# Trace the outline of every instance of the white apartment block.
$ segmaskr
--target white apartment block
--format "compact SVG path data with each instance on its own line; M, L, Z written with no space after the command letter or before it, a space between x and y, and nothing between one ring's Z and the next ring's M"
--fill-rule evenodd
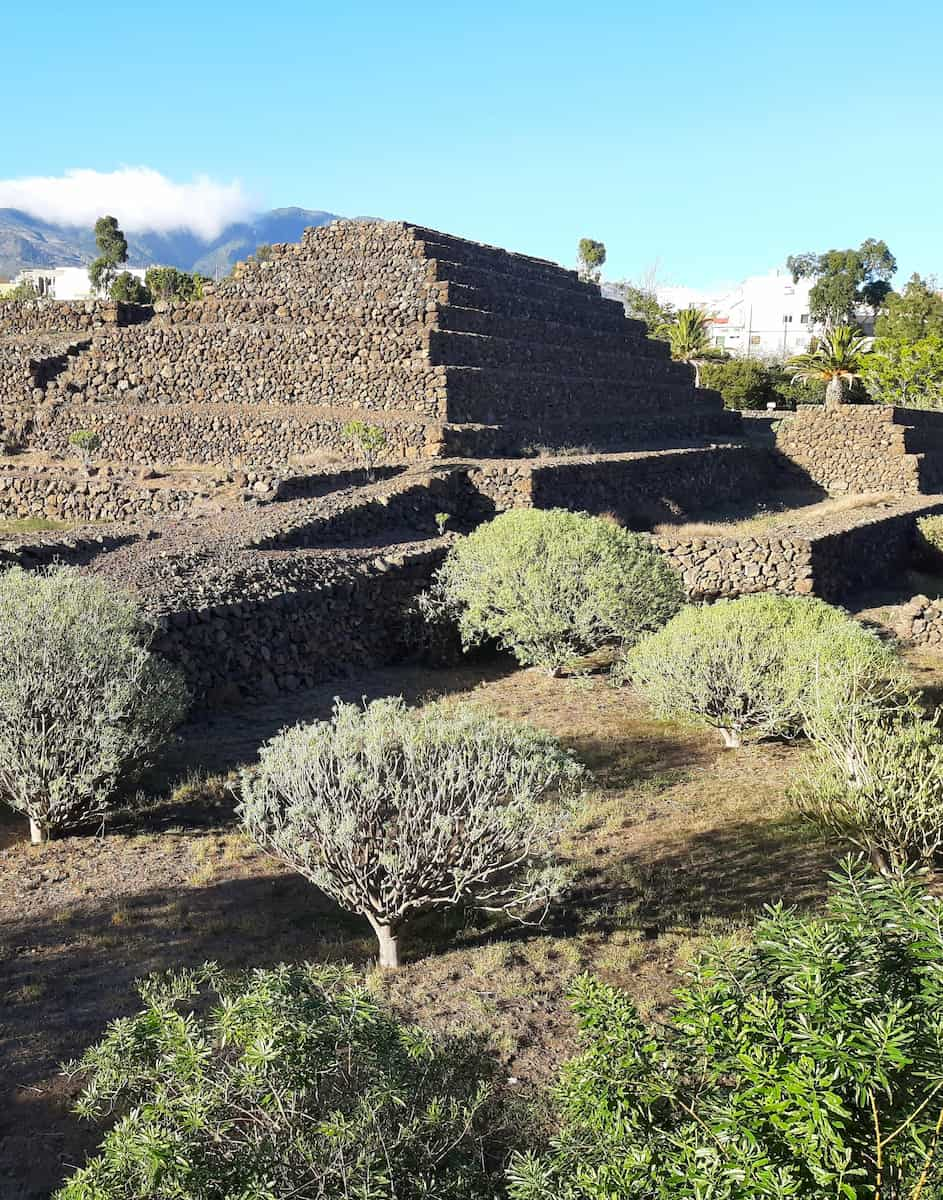
M705 291L681 287L657 288L659 302L672 304L677 309L696 305L709 315L712 339L715 345L739 357L780 358L806 351L813 335L822 331L812 322L809 311L809 293L814 281L804 278L794 283L791 274L784 269L775 269L764 275L754 275L728 290Z
M14 286L26 282L31 283L40 296L62 301L95 299L87 268L81 267L41 267L21 270L13 281ZM145 268L127 268L120 266L119 271L125 270L143 282L145 275Z

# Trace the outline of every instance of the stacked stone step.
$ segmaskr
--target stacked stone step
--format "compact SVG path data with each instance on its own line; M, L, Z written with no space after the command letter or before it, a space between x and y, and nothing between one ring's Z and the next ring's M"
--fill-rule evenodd
M446 438L456 452L493 454L519 451L525 443L535 441L552 449L577 442L601 449L683 445L706 438L727 440L739 434L739 416L725 412L718 394L694 388L691 369L672 361L666 344L647 338L643 323L626 319L621 303L603 298L596 286L579 280L576 273L549 262L473 243L415 226L411 228L430 263L430 277L444 289L429 336L429 362L446 368Z
M89 346L47 387L46 409L37 425L41 448L60 451L75 428L95 428L103 438L102 456L154 462L199 461L274 465L300 455L352 455L342 430L351 419L383 427L391 462L434 456L513 455L534 446L619 450L728 441L739 436L739 415L725 412L718 394L693 388L691 369L672 362L665 344L648 339L641 323L625 319L622 307L561 266L402 223L342 221L306 232L299 244L276 245L264 261L247 261L200 303L159 306L138 323L113 323L96 330Z

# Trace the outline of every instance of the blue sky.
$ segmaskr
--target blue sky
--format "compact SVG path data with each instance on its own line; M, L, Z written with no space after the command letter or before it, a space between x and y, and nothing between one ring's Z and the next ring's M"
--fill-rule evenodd
M609 247L608 278L636 277L656 264L660 281L707 286L774 266L792 251L856 245L866 236L884 237L900 261L899 285L913 270L943 275L943 232L941 228L943 95L939 66L943 13L938 3L811 2L775 3L531 2L321 4L278 0L250 5L243 0L81 5L59 1L41 8L21 3L3 16L0 180L58 175L68 169L146 166L184 183L203 173L224 183L237 179L261 207L292 205L418 221L450 232L570 263L579 236L602 238Z

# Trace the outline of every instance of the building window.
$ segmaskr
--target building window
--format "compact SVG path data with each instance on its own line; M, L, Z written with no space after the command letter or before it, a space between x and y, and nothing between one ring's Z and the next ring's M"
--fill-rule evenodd
M800 315L800 323L806 325L809 323L809 313L805 313Z
M750 345L761 345L761 338L759 334L754 334L750 336Z
M722 348L725 346L725 337L722 335L717 335L714 339L714 343L715 347Z
M794 317L790 314L785 314L783 318L784 324L792 323Z

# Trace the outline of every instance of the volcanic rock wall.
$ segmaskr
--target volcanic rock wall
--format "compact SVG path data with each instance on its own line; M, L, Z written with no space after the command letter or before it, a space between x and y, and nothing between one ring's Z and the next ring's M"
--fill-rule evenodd
M878 405L860 406L844 405L837 409L804 406L781 422L776 437L776 447L783 456L831 495L874 492L903 493L929 493L943 490L943 413Z
M675 445L737 436L740 416L724 411L718 394L693 388L691 369L671 361L666 345L647 338L640 323L626 320L620 305L560 266L401 223L342 221L306 232L300 244L275 246L270 260L245 263L202 302L115 314L63 311L63 329L92 327L89 344L41 384L43 418L35 423L34 446L60 451L74 428L94 428L102 438L102 458L173 461L278 462L300 454L353 453L339 432L351 418L382 425L388 436L386 456L392 461L444 454L514 454L529 446L611 448ZM23 380L21 403L36 408L35 387ZM24 314L21 333L34 317Z

